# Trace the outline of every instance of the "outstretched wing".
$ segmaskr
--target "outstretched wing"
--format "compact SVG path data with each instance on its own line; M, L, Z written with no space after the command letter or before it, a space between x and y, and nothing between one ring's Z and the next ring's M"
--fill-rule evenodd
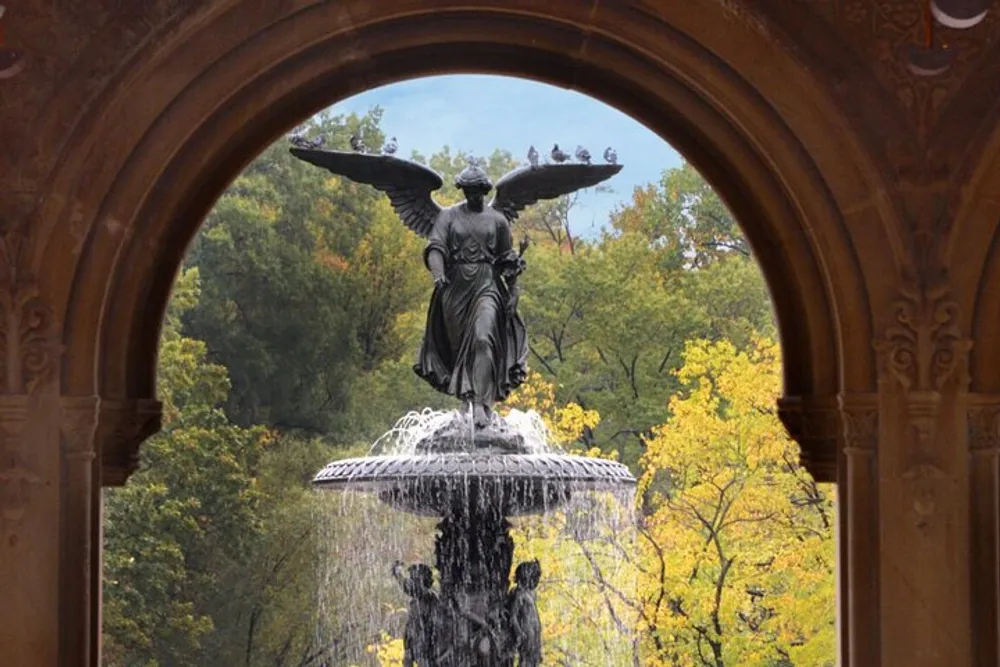
M377 155L310 149L292 148L291 153L298 158L351 180L373 186L388 195L395 211L406 226L425 238L429 236L441 210L430 194L444 185L441 176L420 164L386 155Z
M521 167L512 171L499 180L496 186L496 195L491 206L505 215L509 222L513 222L524 208L540 200L553 199L581 189L594 186L616 174L621 170L623 165L615 164L545 164L543 165Z

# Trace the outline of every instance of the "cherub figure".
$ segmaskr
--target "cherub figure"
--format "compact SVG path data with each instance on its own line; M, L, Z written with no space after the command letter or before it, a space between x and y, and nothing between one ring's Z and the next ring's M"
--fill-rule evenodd
M508 610L512 648L519 658L518 667L538 667L541 663L542 654L541 645L541 625L535 599L535 590L539 584L541 570L538 559L520 563L515 570L515 587L508 595Z
M436 667L433 622L439 606L439 599L433 588L433 573L430 567L421 563L411 564L404 575L404 564L398 561L393 565L392 573L405 593L410 597L407 622L404 633L404 650L403 667Z

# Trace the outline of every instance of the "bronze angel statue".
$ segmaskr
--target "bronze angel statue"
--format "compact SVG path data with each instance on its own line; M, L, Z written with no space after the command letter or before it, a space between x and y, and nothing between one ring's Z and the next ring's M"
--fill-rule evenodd
M487 204L484 198L494 187L481 164L472 162L458 175L455 184L465 195L465 201L444 209L435 202L431 193L444 185L440 175L421 164L386 155L294 148L290 151L298 158L356 182L371 185L387 194L396 213L407 227L428 240L423 259L434 281L424 338L414 371L436 389L460 399L471 409L475 426L482 429L491 422L493 404L503 401L525 378L528 349L525 326L518 312L518 277L526 267L523 257L526 242L517 250L513 246L511 226L525 207L544 199L552 199L602 182L622 170L619 164L534 164L515 169L497 181L495 198Z

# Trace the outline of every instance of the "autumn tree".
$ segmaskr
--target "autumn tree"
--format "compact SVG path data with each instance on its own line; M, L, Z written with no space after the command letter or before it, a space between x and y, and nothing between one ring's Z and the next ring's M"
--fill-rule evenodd
M640 597L635 608L644 632L646 664L718 667L753 664L775 667L835 664L834 542L833 488L816 484L798 462L797 446L784 431L774 411L780 388L780 362L777 344L757 338L748 351L739 352L728 342L691 341L686 347L684 365L677 373L683 389L670 401L671 418L655 430L643 459L641 484L645 505L640 529L642 556L637 561Z

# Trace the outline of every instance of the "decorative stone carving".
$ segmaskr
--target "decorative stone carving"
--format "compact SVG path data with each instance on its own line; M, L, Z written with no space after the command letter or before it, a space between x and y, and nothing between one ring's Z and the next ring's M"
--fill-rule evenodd
M972 30L954 31L938 30L938 37L954 54L953 64L944 72L931 78L913 75L900 53L908 45L923 41L923 4L914 0L883 0L877 3L866 0L813 0L816 7L845 38L853 42L865 60L871 64L876 75L885 88L895 94L902 107L908 111L914 128L921 139L926 139L948 104L957 94L965 81L981 66L983 58L997 41L997 13L991 11L983 23Z
M969 447L972 454L982 456L997 456L1000 452L1000 397L998 397L997 402L990 405L974 405L969 408L967 415Z
M95 436L98 420L98 408L101 400L96 396L84 396L80 397L62 397L62 413L61 430L63 438L63 446L66 458L72 461L92 461L96 456Z
M958 303L948 298L948 288L941 286L925 289L908 286L902 290L902 296L892 304L893 322L886 330L884 338L874 344L879 356L879 371L883 379L895 379L905 390L922 392L939 391L953 378L962 386L968 386L968 354L973 342L962 337L957 321Z
M845 454L849 456L854 455L872 456L876 454L877 450L879 422L879 414L877 408L873 405L853 404L847 400L842 400L842 412Z
M15 549L19 545L21 525L35 489L42 484L42 480L25 461L21 436L27 413L27 396L0 396L0 549Z
M118 401L102 400L98 428L98 438L102 460L102 486L119 486L125 483L130 475L139 468L139 448L142 442L160 429L162 420L162 405L159 401L148 399Z
M37 283L22 267L22 250L25 239L22 233L11 231L0 237L0 378L0 394L30 394L40 382L53 378L61 349L58 330L52 308L40 298Z
M913 519L917 528L924 533L931 527L931 521L936 509L936 499L939 486L947 482L948 478L947 474L937 466L929 463L922 463L909 467L901 477L907 482L912 503Z
M837 406L834 398L804 400L799 397L781 397L778 402L778 415L789 434L800 446L800 459L803 466L819 481L835 481L837 476L837 464L839 421Z

